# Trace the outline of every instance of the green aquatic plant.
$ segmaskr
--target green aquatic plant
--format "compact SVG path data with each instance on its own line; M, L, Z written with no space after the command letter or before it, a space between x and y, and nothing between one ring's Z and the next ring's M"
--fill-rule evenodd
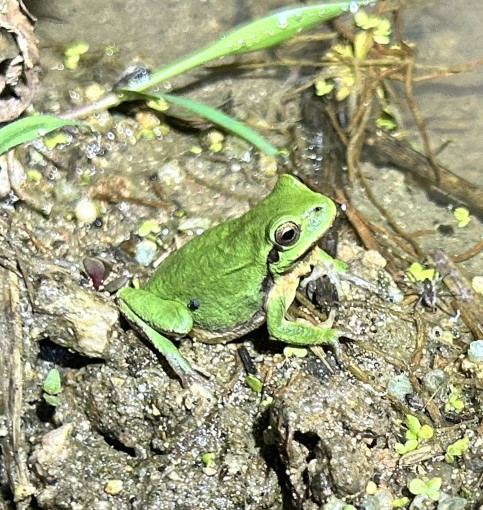
M268 48L285 41L321 23L332 19L346 12L356 12L361 7L374 4L376 0L353 0L341 2L322 3L284 8L252 21L243 24L226 33L210 44L193 53L150 72L136 72L133 78L94 103L68 112L65 116L74 117L84 117L134 99L139 99L141 92L146 100L165 100L160 107L150 103L153 108L166 110L165 103L178 105L216 124L231 133L245 140L272 157L283 156L285 151L280 151L252 129L218 110L188 99L170 94L157 94L146 91L166 80L216 59L230 55L248 53Z

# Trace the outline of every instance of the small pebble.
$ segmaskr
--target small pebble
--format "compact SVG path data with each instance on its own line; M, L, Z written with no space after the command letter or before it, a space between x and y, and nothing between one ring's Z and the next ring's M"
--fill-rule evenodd
M483 361L483 340L475 340L470 343L467 355L469 360L474 363L482 363Z
M135 251L135 259L139 264L148 267L154 260L156 255L157 247L156 243L152 241L148 240L144 240L137 244Z
M94 222L99 214L99 210L97 204L91 199L87 197L82 197L76 204L74 212L77 219L79 223L90 224Z
M114 479L108 481L104 488L105 492L111 495L116 495L120 493L123 489L123 484L122 480Z
M483 295L483 276L474 276L472 280L472 287L476 293Z
M423 381L423 386L429 393L434 394L443 387L446 381L446 375L443 370L435 369L436 370L431 370L424 376Z
M388 393L402 401L405 402L406 395L415 392L407 376L403 374L401 374L391 378L388 382L387 387Z

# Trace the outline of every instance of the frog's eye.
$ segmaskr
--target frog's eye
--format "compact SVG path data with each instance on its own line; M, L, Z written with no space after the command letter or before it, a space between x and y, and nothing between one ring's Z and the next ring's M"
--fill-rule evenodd
M300 226L293 222L288 222L281 225L277 228L275 232L274 239L277 244L282 247L287 247L291 246L297 242L300 236Z

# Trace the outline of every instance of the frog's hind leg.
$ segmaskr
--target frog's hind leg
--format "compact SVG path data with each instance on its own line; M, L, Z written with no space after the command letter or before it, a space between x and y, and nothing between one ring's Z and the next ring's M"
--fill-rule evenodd
M193 322L189 310L180 303L175 301L163 300L148 292L138 289L132 289L127 287L120 290L118 294L118 303L121 311L133 327L145 335L156 349L161 353L174 371L179 377L185 387L190 387L194 381L199 381L200 377L194 370L189 363L181 354L171 340L157 331L157 329L174 336L185 336L192 328Z

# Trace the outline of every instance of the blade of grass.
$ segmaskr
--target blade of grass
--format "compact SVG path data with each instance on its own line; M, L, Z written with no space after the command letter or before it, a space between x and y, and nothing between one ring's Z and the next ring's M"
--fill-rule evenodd
M361 7L373 4L378 0L351 0L351 1L323 3L319 2L311 5L290 7L273 12L259 19L240 25L222 36L215 42L204 47L200 50L176 61L155 70L143 80L139 81L128 87L130 91L140 92L156 85L163 81L220 57L235 54L247 53L271 47L284 41L318 24L336 17L348 11L355 12ZM122 94L118 89L114 91L92 104L77 108L63 115L68 118L81 117L116 106L130 98L127 94Z
M54 116L46 115L35 115L37 116L28 117L17 120L10 123L0 129L0 154L1 154L22 143L28 142L44 135L54 130L64 126L87 125L85 122L58 118Z
M247 53L271 47L284 41L318 24L336 17L350 10L355 11L361 6L367 5L375 2L375 0L362 0L328 3L318 3L310 5L281 9L259 19L243 24L222 36L215 42L190 55L152 72L148 79L129 88L130 90L141 91L146 89L183 72L220 57L235 54Z
M138 92L134 93L130 90L126 92L133 97L137 96L144 99L164 100L168 103L174 104L192 112L199 116L211 121L225 130L245 140L260 150L273 158L277 158L281 156L282 152L255 131L243 123L214 108L184 97L160 93L150 93Z

